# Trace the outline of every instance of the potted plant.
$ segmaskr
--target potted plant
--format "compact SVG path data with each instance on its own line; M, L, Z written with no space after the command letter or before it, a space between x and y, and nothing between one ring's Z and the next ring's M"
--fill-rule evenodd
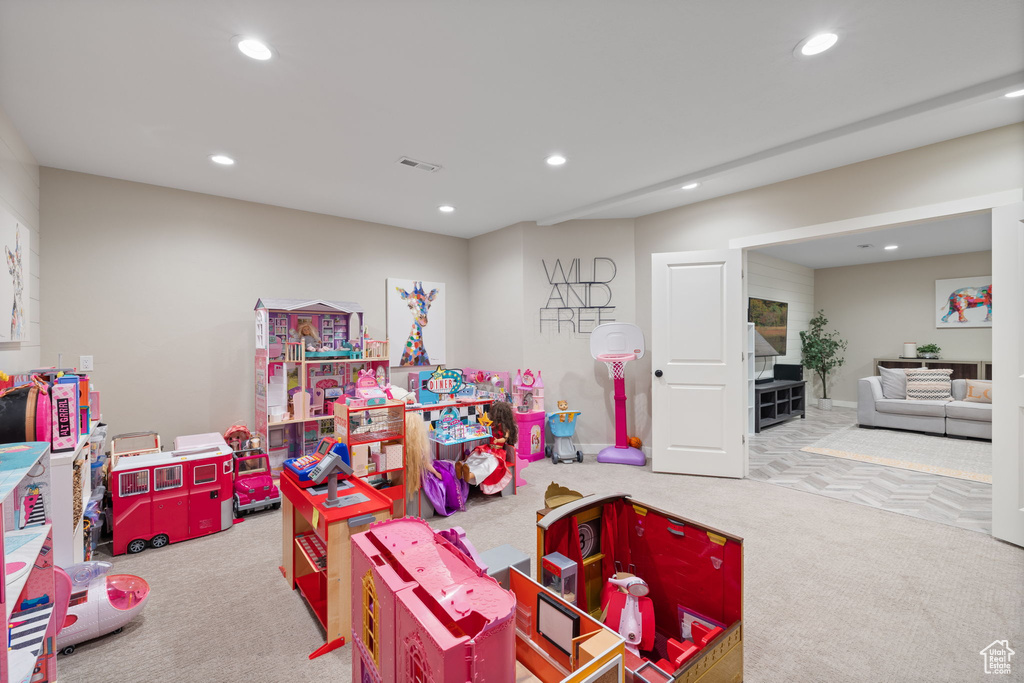
M940 352L941 350L939 346L933 343L922 345L917 347L917 354L919 358L930 359L936 359L940 358Z
M843 365L845 360L841 353L847 348L847 342L839 338L838 331L825 331L828 323L823 310L819 310L814 318L810 319L808 331L800 331L802 359L803 365L817 374L821 381L822 389L822 394L818 402L819 409L830 410L832 406L832 399L828 397L828 375L834 369Z

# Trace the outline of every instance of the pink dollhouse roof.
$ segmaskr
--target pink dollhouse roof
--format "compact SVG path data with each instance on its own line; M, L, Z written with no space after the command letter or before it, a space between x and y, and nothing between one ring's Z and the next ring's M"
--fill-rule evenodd
M431 599L456 623L474 611L488 623L510 617L515 606L515 598L461 552L457 550L420 519L404 518L375 525L367 534L376 538L376 547L386 549L385 558L412 582L419 584L423 592L415 591L421 600Z
M303 311L325 313L344 313L363 312L363 308L357 302L333 301L319 299L308 300L302 299L270 298L259 298L254 310L264 309L290 311Z

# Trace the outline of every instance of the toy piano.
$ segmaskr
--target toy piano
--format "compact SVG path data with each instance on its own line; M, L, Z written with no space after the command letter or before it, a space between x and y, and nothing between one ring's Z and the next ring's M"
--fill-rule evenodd
M332 437L323 437L314 453L297 458L286 459L283 466L296 475L298 485L303 488L308 488L315 485L311 475L314 470L328 453L338 455L346 464L351 465L351 461L347 446L336 438ZM338 474L339 478L343 475Z

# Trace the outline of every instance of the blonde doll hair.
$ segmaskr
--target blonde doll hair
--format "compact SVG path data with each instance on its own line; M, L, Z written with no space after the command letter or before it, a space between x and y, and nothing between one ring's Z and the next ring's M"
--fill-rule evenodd
M437 476L432 464L428 437L424 419L420 412L411 411L406 413L405 422L405 438L407 479L406 484L414 492L420 490L422 472L426 470Z

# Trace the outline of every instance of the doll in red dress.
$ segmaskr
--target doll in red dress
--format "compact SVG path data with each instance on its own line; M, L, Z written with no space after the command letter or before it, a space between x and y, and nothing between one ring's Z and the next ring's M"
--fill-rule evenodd
M457 473L460 478L473 485L478 485L483 493L488 494L500 493L512 479L512 473L507 464L510 458L514 458L515 446L518 440L518 429L511 404L504 402L494 402L487 412L487 416L492 424L492 433L490 442L475 448L465 462L457 464Z

